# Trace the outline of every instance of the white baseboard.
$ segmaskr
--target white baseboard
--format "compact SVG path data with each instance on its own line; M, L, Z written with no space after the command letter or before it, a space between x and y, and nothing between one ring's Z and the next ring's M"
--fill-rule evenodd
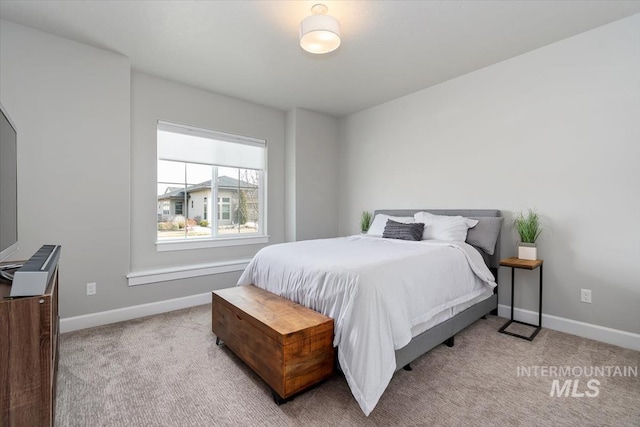
M542 314L542 325L543 327L615 345L633 350L640 351L640 334L633 333L600 326L546 314ZM538 325L538 312L515 308L514 313L515 320ZM500 304L498 307L498 316L506 318L510 318L510 306Z
M60 319L60 332L64 333L133 319L195 306L207 304L211 302L211 293L200 294L168 300L127 307L106 311L73 317Z

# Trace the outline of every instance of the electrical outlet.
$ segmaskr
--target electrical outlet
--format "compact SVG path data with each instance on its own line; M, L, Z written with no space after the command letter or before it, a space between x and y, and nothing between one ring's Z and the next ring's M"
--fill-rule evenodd
M95 282L91 282L93 283L87 283L86 287L86 291L87 295L95 295L96 293L96 288L97 286Z
M592 301L591 290L585 289L581 289L580 298L581 302L587 303L591 303Z

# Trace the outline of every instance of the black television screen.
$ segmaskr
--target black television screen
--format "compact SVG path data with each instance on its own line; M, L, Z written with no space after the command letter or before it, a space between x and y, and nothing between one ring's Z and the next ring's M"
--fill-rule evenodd
M4 260L17 250L18 246L18 227L17 204L17 132L6 111L0 103L0 261Z

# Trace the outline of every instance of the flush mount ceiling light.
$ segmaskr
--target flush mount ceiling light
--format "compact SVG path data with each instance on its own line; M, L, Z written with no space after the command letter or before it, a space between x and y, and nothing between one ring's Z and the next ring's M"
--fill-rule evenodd
M331 52L337 49L341 45L340 32L340 25L336 18L327 15L328 8L322 4L316 4L311 9L312 15L307 17L301 22L299 38L301 47L305 50L314 54L323 54Z

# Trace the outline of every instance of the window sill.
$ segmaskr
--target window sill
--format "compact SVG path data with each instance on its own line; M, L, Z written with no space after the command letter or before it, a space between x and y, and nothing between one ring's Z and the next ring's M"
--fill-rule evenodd
M169 281L232 272L243 271L249 263L251 259L238 259L226 261L177 267L131 272L127 275L128 285L133 286Z
M156 242L156 248L158 252L199 249L221 247L248 245L261 244L265 244L269 242L269 235L265 236L248 236L228 238L205 239L199 240L178 240Z

